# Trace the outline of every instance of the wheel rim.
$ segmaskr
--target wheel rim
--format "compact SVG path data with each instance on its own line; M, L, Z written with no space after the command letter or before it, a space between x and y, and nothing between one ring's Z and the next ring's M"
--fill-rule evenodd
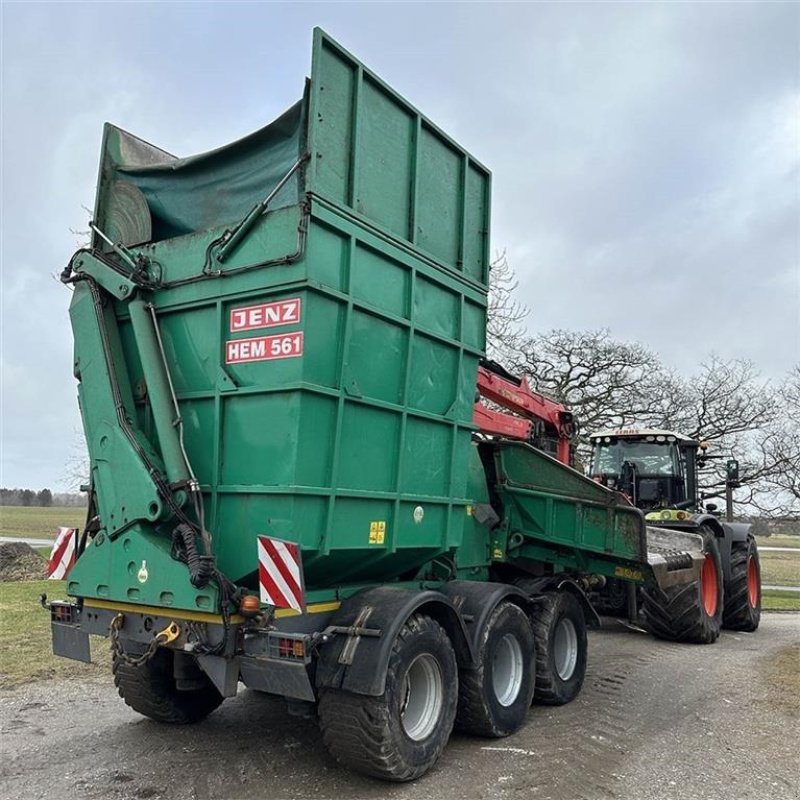
M523 654L518 639L511 634L505 634L497 645L492 661L492 683L495 697L500 704L505 707L509 706L518 698L523 679Z
M701 596L703 605L706 612L710 617L714 617L717 611L718 603L718 591L717 568L715 560L712 554L708 553L705 557L702 568L701 575Z
M441 671L437 661L431 654L421 654L414 659L409 667L404 680L400 713L401 723L407 736L414 741L419 741L429 736L437 725L443 704L443 685Z
M553 649L555 669L559 678L564 681L569 680L574 672L578 656L578 639L576 629L571 619L563 618L558 622L555 633Z
M748 600L751 608L756 608L758 604L759 594L759 579L757 567L755 560L752 556L748 556L747 569L747 580Z

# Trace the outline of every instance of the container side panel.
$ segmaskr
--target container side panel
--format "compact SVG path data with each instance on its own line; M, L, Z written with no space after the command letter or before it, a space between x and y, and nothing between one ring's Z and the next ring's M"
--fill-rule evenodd
M352 317L349 356L347 363L345 384L349 392L368 398L401 405L403 401L405 371L408 354L408 330L367 313L354 310ZM380 352L376 351L375 343L381 342Z
M480 283L488 283L487 261L489 228L488 223L490 211L489 186L489 178L486 173L476 168L474 164L470 164L467 171L463 267L465 275Z
M321 31L316 32L310 92L309 134L312 160L306 189L350 211L437 261L449 270L485 287L488 275L489 204L489 172L415 108Z
M408 417L403 446L403 458L402 473L404 477L403 492L407 494L446 496L450 494L451 488L450 461L449 456L452 446L453 426L430 420Z
M408 318L411 278L411 269L366 246L358 246L354 254L351 290L354 298L374 307L400 317Z
M410 371L408 405L415 410L427 412L439 416L447 414L456 399L456 382L458 374L458 349L417 333L412 346L412 363Z
M414 296L414 319L415 325L424 330L453 339L459 339L460 315L460 298L456 293L446 289L425 278L419 278Z
M339 481L342 488L369 491L396 492L396 464L400 433L400 417L396 413L348 401L345 405L342 423L339 459Z
M353 143L353 112L354 90L357 73L356 65L342 58L324 42L322 46L315 48L313 69L314 81L313 87L316 112L310 123L313 130L313 144L316 151L312 168L314 172L314 190L337 203L347 205L351 204L351 155Z
M419 202L417 216L417 241L420 246L444 262L462 270L460 246L462 226L462 177L463 158L431 131L423 127L420 143L419 168Z
M358 162L358 190L355 207L358 212L374 220L399 237L409 238L409 226L411 172L413 165L413 138L415 118L379 86L368 80L363 81L358 119L360 123Z

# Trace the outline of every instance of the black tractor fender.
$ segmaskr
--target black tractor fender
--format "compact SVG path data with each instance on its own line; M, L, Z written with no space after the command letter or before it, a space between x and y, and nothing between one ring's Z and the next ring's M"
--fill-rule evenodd
M397 587L383 586L364 590L346 599L329 621L327 640L320 646L315 679L317 689L333 688L370 696L380 696L384 693L387 670L392 649L397 635L409 617L418 612L426 614L441 624L451 640L459 667L475 668L475 654L472 638L467 631L463 617L450 598L442 592L429 590L413 590Z
M706 514L697 514L692 517L692 521L699 527L703 526L713 531L716 538L720 555L724 581L726 585L730 580L730 568L732 545L739 542L745 542L752 537L752 526L748 523L739 523L723 521L714 515Z

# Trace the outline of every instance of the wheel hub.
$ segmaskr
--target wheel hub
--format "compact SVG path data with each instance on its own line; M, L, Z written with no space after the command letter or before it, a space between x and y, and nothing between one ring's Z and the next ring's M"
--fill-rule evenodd
M414 741L423 740L431 734L438 723L441 714L444 694L441 671L437 661L432 655L425 653L416 657L409 666L404 681L400 714L401 723L407 736Z
M492 660L492 685L495 697L501 706L508 707L517 699L523 682L523 654L518 639L511 634L505 634L499 642Z
M707 552L704 560L701 573L701 597L706 612L711 618L716 615L718 604L718 576L716 562L712 554Z
M578 638L574 623L569 618L562 618L557 624L554 637L553 650L555 671L560 679L566 681L572 677L577 663L578 655Z

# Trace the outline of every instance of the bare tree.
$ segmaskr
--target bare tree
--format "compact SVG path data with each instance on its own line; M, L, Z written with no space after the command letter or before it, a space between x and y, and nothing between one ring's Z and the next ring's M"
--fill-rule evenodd
M754 442L752 464L748 464L748 471L757 474L760 480L749 482L749 495L747 502L762 513L773 517L800 518L800 365L796 365L774 396L774 413L771 422L763 428L758 439Z
M661 365L656 355L641 344L623 342L613 339L607 330L583 331L554 330L528 339L521 347L513 368L526 374L537 390L564 404L577 414L583 434L588 434L606 428L618 428L650 421L664 416L670 403L688 403L679 380Z
M501 252L490 265L490 277L487 316L486 347L488 357L501 362L508 362L515 359L524 337L522 323L529 313L529 309L514 297L518 284L513 269L507 261L506 252Z

